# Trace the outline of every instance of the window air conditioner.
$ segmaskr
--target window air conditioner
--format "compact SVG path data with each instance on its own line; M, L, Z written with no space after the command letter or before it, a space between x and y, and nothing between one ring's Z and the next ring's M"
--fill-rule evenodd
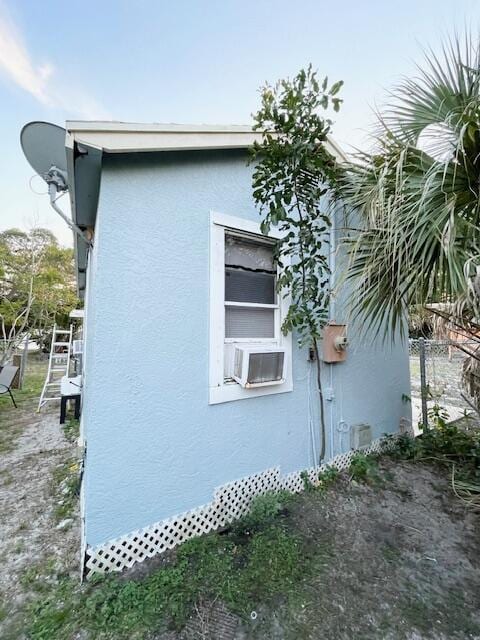
M284 383L286 378L286 358L285 349L259 346L255 347L251 346L247 347L235 346L234 370L233 379L244 388L253 388Z

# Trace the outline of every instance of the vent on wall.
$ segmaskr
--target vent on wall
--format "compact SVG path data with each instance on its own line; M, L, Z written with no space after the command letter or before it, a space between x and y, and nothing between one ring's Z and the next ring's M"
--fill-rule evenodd
M372 429L370 425L366 424L359 424L355 425L352 425L350 435L350 445L351 449L360 450L364 449L370 446L372 442Z

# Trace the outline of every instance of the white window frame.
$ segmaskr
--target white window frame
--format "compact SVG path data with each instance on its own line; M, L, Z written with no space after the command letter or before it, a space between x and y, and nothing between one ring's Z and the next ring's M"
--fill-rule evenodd
M209 404L215 404L261 396L289 392L293 390L292 360L292 338L290 333L285 337L281 331L281 325L290 307L290 297L278 295L277 304L271 305L244 303L225 302L225 232L253 234L265 238L260 229L260 224L249 220L217 212L211 210L210 217L210 329L209 333L210 345L209 374ZM224 377L225 343L277 345L285 349L286 364L286 376L284 384L253 388L244 388L234 381L226 381ZM275 338L242 339L225 338L225 309L226 305L233 306L271 308L275 309ZM267 237L274 239L282 236L274 230Z

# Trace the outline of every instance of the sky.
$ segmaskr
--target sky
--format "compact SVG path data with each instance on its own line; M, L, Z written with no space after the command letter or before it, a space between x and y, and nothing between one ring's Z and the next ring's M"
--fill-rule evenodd
M344 81L342 110L334 118L333 137L347 150L368 145L366 133L374 121L373 108L384 103L387 92L402 76L415 75L415 63L421 63L425 46L438 50L440 42L457 30L480 30L480 0L294 0L134 0L74 0L69 2L52 0L0 0L0 228L42 226L52 229L62 244L71 245L71 232L49 205L44 184L27 163L18 142L22 125L33 120L46 120L63 126L67 119L173 123L248 124L259 103L259 89L264 83L291 76L311 62L322 77Z

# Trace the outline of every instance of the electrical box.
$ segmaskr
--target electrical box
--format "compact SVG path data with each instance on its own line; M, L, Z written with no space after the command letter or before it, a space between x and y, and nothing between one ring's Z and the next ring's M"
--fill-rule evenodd
M350 438L350 445L351 449L358 450L364 449L369 446L372 442L372 430L370 425L366 424L351 425Z
M346 334L347 325L330 322L324 327L323 338L323 361L327 363L333 363L342 362L346 359L347 353L347 348L348 344Z

